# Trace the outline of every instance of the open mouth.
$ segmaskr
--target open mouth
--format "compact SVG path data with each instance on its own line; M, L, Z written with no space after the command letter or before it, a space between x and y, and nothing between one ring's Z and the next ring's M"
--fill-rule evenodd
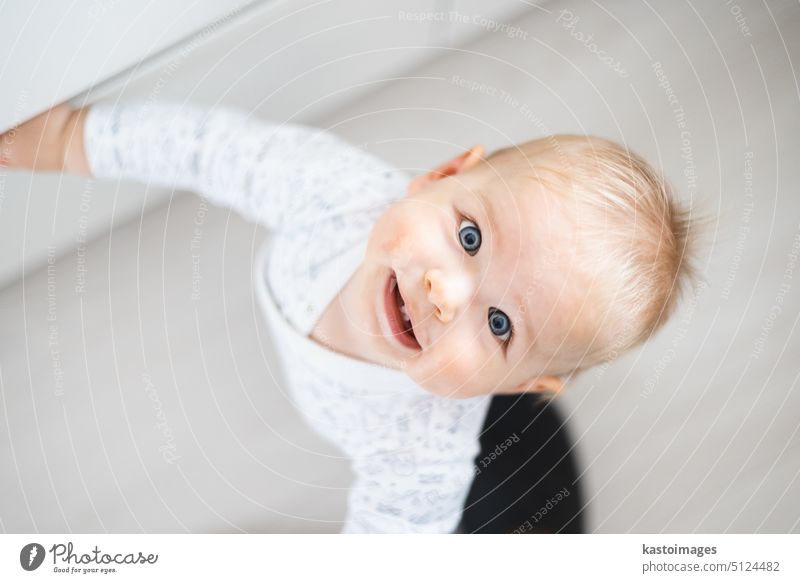
M385 310L391 333L403 346L415 350L421 350L421 347L416 338L411 320L409 316L394 273L392 273L388 279L384 295Z

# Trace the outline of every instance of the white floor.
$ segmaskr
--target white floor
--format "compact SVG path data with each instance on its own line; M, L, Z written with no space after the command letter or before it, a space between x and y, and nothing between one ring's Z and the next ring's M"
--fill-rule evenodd
M591 530L602 532L800 532L800 437L798 433L800 355L800 198L796 195L800 174L800 92L795 74L800 50L800 8L793 2L706 4L616 2L602 5L548 2L508 28L489 33L463 50L436 50L436 60L321 122L401 166L421 170L478 141L494 147L554 132L590 132L621 140L664 167L677 190L711 218L698 262L705 275L673 321L646 346L578 378L561 399L585 474ZM250 283L252 261L264 232L219 208L205 209L200 199L186 193L144 217L0 291L0 532L333 532L339 528L349 476L346 461L304 426L281 390L270 337L260 319ZM114 186L96 184L92 195L114 195ZM599 60L599 51L620 63L616 71Z

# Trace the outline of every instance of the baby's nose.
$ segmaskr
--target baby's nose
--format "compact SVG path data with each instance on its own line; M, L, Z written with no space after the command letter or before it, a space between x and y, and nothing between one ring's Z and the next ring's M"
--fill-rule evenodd
M438 269L432 269L426 272L424 279L425 290L429 300L436 307L436 317L444 323L450 322L457 314L460 309L468 302L472 292L470 281L465 274L446 274Z

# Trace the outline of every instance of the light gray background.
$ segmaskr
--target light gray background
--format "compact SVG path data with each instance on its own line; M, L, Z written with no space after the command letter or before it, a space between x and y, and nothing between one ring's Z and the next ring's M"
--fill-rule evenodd
M519 15L502 21L523 31L523 37L470 22L476 39L464 45L439 41L416 47L384 45L385 53L422 51L427 61L387 80L376 76L370 91L308 118L417 173L478 141L494 147L555 132L589 132L620 140L664 168L678 192L710 218L697 262L704 275L671 323L645 346L577 378L558 402L569 421L587 486L590 528L597 532L797 532L800 519L798 409L800 282L799 126L796 63L800 50L800 9L794 2L598 3L558 2L518 6ZM63 256L53 253L53 267L27 273L0 292L0 529L9 532L293 532L333 532L339 529L349 477L346 461L308 430L285 398L271 347L273 341L259 317L250 279L254 254L266 233L223 209L205 209L194 195L176 193L170 199L86 246L87 287L76 292L79 243ZM162 99L219 100L285 120L293 115L292 103L268 96L276 89L271 79L241 66L259 43L231 53L223 37L190 54L167 78L159 69L130 81L118 94ZM86 189L92 200L126 195L117 185L48 178L52 198L63 188ZM683 156L681 130L652 64L658 61L685 115L689 160ZM306 12L296 25L325 39L327 20ZM433 6L446 16L434 29L445 40L453 26L448 2ZM428 25L401 18L396 9L383 8L392 29ZM599 60L596 49L618 60L629 75L622 77ZM324 69L305 79L325 101ZM200 261L200 298L192 299L192 261ZM30 179L30 212L36 212L40 176ZM199 255L190 249L196 220L201 223ZM484 87L473 92L454 82L454 74ZM81 208L66 209L78 232ZM691 163L698 179L692 185L684 173ZM170 463L160 451L166 444L177 458ZM565 28L564 9L580 19ZM357 68L363 56L353 56L344 67ZM291 68L291 50L279 62ZM475 8L458 13L470 20Z

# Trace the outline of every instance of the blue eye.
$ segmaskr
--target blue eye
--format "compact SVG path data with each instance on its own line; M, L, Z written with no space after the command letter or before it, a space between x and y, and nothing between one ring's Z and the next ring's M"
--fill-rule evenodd
M510 337L511 333L511 322L508 316L500 310L495 308L490 308L488 312L488 321L491 332L496 336L500 337L503 341L507 341Z
M481 243L481 234L479 229L475 223L469 220L465 219L461 221L459 228L459 239L462 246L469 255L475 255L479 250Z

